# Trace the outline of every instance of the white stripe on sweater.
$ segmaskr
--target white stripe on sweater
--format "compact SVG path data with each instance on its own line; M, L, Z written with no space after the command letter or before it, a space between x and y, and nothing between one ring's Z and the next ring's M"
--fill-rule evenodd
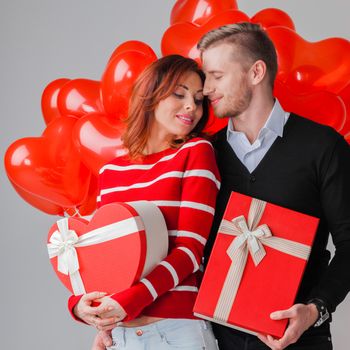
M194 254L189 248L185 247L177 247L176 249L180 250L184 252L188 255L192 262L194 267L193 273L197 271L199 267L196 259Z
M162 200L156 201L152 200L154 201L150 201L159 207L175 207L188 208L201 210L209 213L213 215L214 215L215 210L214 208L204 204L196 202L188 201L170 201Z
M182 177L192 177L190 176L197 177L201 177L206 178L213 181L215 184L218 190L220 189L220 181L216 179L214 173L208 170L196 169L192 169L194 170L188 170L184 172L184 176Z
M207 241L206 239L199 234L194 232L182 230L169 230L168 232L169 236L181 237L192 238L198 241L202 244L205 245Z
M132 189L144 188L148 187L161 180L169 178L176 178L199 177L203 177L213 181L217 188L220 189L220 183L212 172L207 170L192 170L183 172L179 171L172 171L164 173L152 180L147 182L135 183L131 185L127 186L120 186L102 189L100 193L102 195L114 192L126 191Z
M198 288L195 286L178 286L174 288L169 291L183 291L198 292Z
M154 301L158 296L158 295L155 289L150 281L145 278L143 278L143 279L139 281L144 284L146 286L153 298Z
M134 164L136 165L120 166L111 164L107 164L102 167L99 172L101 175L105 170L116 171L139 170L148 170L152 168L152 167L160 162L167 161L173 158L180 152L185 149L196 146L196 145L201 144L207 144L211 146L212 147L211 143L205 140L200 140L193 142L189 142L185 144L175 153L164 157L160 159L155 163L151 164L138 164L140 165Z
M213 207L200 203L196 202L184 201L166 201L164 200L160 201L156 201L152 200L154 201L149 201L151 202L159 207L174 207L189 208L194 209L201 210L208 213L212 215L214 215L215 210ZM97 196L97 202L101 202L101 195Z
M167 269L171 275L174 281L174 287L178 285L179 281L179 279L176 271L172 265L168 262L167 261L163 261L159 263Z

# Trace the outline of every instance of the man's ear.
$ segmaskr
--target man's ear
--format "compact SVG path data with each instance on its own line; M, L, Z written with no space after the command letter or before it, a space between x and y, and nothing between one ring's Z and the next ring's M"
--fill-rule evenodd
M267 73L267 69L266 64L265 62L261 60L257 60L252 66L250 69L250 76L251 84L253 85L257 85L263 80Z

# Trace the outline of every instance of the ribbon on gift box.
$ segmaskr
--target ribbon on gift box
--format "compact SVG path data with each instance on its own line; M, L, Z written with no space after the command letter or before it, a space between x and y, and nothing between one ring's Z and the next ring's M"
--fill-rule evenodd
M69 229L68 218L60 219L57 223L58 230L54 231L49 240L47 247L50 259L57 256L58 260L58 271L66 275L69 275L73 291L75 295L85 294L86 292L79 270L79 261L76 248L89 246L120 238L137 232L145 229L143 222L140 216L135 216L88 232L80 236L78 236L74 230Z
M213 318L223 322L227 322L239 287L246 264L249 252L256 267L262 261L266 254L264 247L265 245L285 253L302 259L307 260L310 254L311 247L307 245L278 237L273 236L271 231L266 224L258 226L267 202L253 198L249 209L248 218L248 223L243 215L235 218L230 221L223 219L219 228L220 233L236 236L228 248L227 253L232 261L216 306Z

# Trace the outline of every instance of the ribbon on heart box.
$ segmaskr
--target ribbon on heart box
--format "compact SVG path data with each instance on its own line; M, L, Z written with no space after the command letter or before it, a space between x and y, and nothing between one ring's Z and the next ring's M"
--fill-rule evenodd
M126 289L146 275L161 261L168 255L168 232L164 218L158 207L151 202L143 201L124 203L113 203L103 206L97 210L90 221L78 218L63 218L51 227L48 236L47 248L52 265L61 282L75 295L79 295L94 291L102 291L112 294Z

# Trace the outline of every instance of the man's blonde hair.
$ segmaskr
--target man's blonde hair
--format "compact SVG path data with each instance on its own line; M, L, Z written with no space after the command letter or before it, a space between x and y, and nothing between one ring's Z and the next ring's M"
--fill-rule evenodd
M209 48L216 46L223 43L231 44L234 50L234 56L243 58L242 62L254 63L258 60L264 61L267 67L267 71L271 87L273 88L274 82L277 72L277 54L273 43L264 30L257 24L246 22L241 22L222 26L207 33L201 38L197 46L197 47L202 53Z

